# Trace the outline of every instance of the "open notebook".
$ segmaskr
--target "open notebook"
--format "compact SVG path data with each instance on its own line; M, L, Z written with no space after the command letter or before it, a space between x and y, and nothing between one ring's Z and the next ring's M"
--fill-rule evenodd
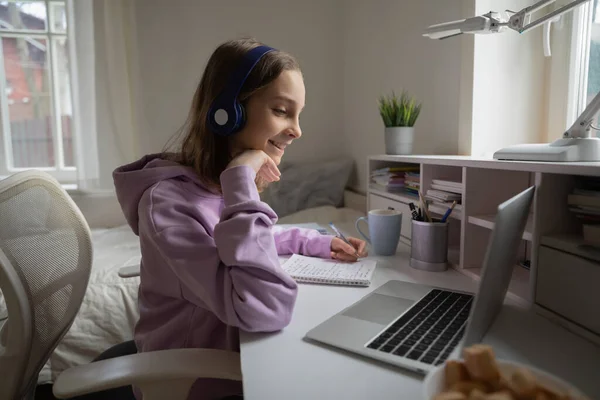
M371 279L376 266L376 261L365 259L352 263L341 262L336 260L330 260L303 256L295 254L286 261L282 263L282 267L293 278L298 282L330 284L340 285L367 286L371 285Z

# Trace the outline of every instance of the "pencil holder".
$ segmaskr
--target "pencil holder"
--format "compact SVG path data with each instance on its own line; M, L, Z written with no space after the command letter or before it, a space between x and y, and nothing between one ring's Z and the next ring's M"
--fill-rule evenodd
M444 222L434 219L433 222L425 222L412 220L410 266L416 269L434 272L439 272L447 270L448 266L447 256L448 250L448 222Z

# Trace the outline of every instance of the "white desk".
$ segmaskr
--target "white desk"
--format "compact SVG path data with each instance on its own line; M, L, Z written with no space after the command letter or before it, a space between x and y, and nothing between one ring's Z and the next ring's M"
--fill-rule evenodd
M409 247L400 244L398 255L391 257L377 257L378 264L371 287L361 288L337 286L299 285L299 293L292 321L282 332L270 334L241 333L241 358L243 375L244 395L246 400L343 399L412 399L421 399L421 388L422 376L347 352L302 340L305 333L323 321L350 305L389 280L395 279L475 292L477 284L469 278L453 270L440 273L432 273L415 270L409 267ZM498 349L508 346L518 348L519 354L506 350L512 358L537 364L559 360L559 366L553 365L553 370L587 391L595 399L600 399L600 384L595 376L600 369L600 349L583 340L571 341L572 334L560 331L557 341L568 348L573 360L577 360L575 365L569 365L564 359L566 350L561 347L561 360L555 359L548 350L556 344L546 336L516 334L509 329L515 323L513 318L510 323L503 324L497 329L505 336L513 336L507 340L489 343ZM339 225L341 231L355 236L353 226ZM531 322L531 316L519 320L520 326Z
M248 400L291 399L420 399L422 376L339 350L304 341L303 337L307 331L364 296L389 280L395 279L463 290L474 291L477 285L471 279L453 270L440 273L431 273L415 270L409 267L409 247L401 245L402 252L393 257L377 257L378 263L371 286L366 288L301 284L292 321L282 332L270 334L241 333L241 354L244 390L244 398ZM339 225L339 229L346 235L357 236L352 226Z

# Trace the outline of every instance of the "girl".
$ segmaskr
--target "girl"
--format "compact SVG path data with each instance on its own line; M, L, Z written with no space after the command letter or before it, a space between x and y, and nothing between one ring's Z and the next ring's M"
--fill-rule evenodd
M118 168L113 175L119 201L130 226L140 238L142 257L139 303L140 318L135 328L135 342L139 351L179 348L212 348L239 351L238 329L267 332L280 330L290 322L297 292L297 284L281 269L277 255L297 253L312 256L355 261L355 254L365 256L365 242L349 237L352 246L335 237L323 235L314 230L297 229L281 230L274 226L277 216L268 205L260 201L259 188L280 178L278 166L287 146L300 137L299 115L305 103L305 89L298 63L291 55L275 50L266 53L251 70L237 97L245 109L245 123L240 131L230 136L216 135L207 120L212 102L225 88L235 68L242 64L249 51L261 44L253 40L245 39L226 42L217 48L210 58L196 92L184 130L185 136L180 151L146 156L131 164ZM198 380L190 392L190 399L211 399L242 393L239 385L224 381Z

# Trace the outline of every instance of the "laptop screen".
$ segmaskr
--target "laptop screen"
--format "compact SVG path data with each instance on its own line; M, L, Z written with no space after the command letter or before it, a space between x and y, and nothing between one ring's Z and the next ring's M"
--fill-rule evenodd
M480 283L470 315L463 342L463 348L476 343L480 343L497 316L502 306L511 280L513 268L515 264L520 243L528 217L531 203L534 196L535 187L533 186L499 205L494 226L483 263Z

